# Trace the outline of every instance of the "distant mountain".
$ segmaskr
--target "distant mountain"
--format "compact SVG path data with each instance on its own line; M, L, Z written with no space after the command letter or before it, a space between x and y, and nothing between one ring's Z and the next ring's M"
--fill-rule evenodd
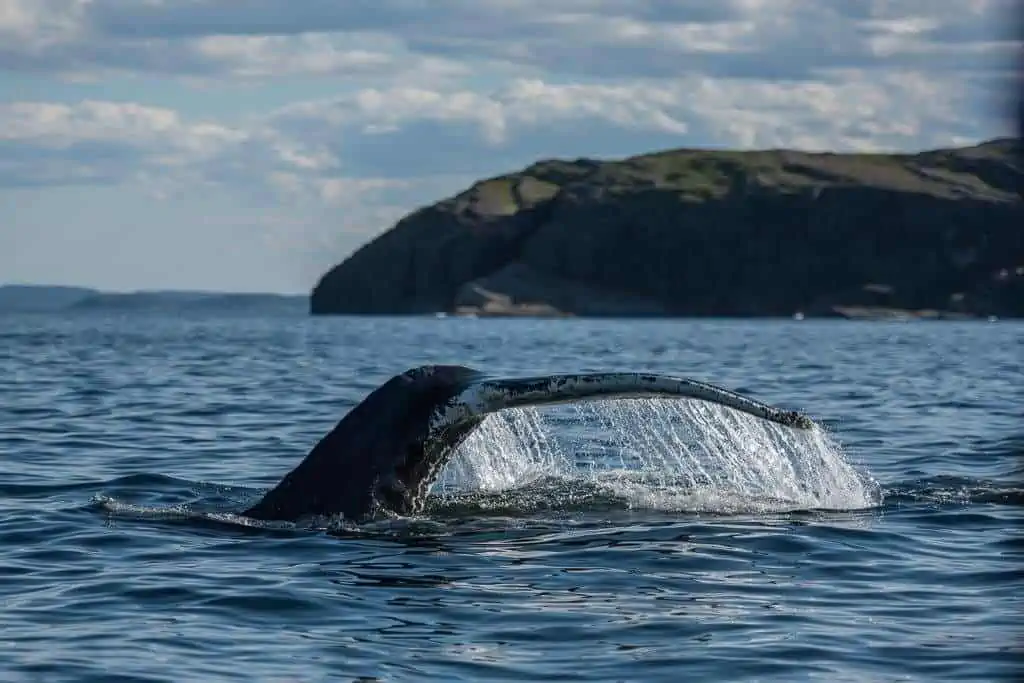
M37 285L0 285L0 312L45 311L65 309L86 298L98 294L97 290L78 287Z
M124 311L147 310L198 310L221 311L264 310L269 308L306 311L308 304L308 297L304 295L285 295L258 293L237 293L178 291L138 291L140 292L119 293L98 292L73 303L71 308L75 310L115 310Z
M236 293L168 290L164 291L109 292L85 288L38 285L0 285L0 312L91 311L111 311L134 312L170 310L175 311L219 311L224 312L266 310L306 313L309 298L305 295L285 295L261 293Z

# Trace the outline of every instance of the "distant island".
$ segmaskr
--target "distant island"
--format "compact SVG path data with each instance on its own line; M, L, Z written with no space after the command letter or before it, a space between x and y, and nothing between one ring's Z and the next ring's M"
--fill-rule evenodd
M810 153L788 150L738 151L678 149L611 161L585 159L540 161L518 172L479 181L461 193L413 212L322 276L309 298L312 314L416 314L440 312L471 315L526 316L665 316L1024 317L1024 181L1016 139L997 139L974 146L909 154Z
M8 284L0 286L0 313L24 312L89 311L190 311L206 310L220 312L281 309L287 311L305 313L308 307L308 297L301 295L288 295L257 293L237 293L163 290L127 292L107 292L89 288L41 285Z

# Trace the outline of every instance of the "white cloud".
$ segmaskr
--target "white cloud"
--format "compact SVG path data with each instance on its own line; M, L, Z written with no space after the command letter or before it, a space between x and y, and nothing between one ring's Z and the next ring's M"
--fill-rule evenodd
M395 56L386 52L358 48L346 50L327 34L305 34L297 37L271 36L212 36L196 39L192 44L195 54L218 67L217 71L244 78L254 78L272 76L285 76L298 73L313 75L356 72L377 73L395 68Z
M0 5L0 42L16 46L23 51L40 50L53 46L74 41L80 37L84 23L84 14L87 2L83 0L5 0Z
M359 147L378 153L380 141L431 133L458 154L459 141L471 146L480 137L492 148L516 143L516 134L549 135L586 125L679 137L711 132L720 145L768 138L778 144L839 138L841 146L922 145L953 136L991 136L979 112L1011 80L1011 43L1004 28L1012 0L692 0L688 2L629 0L568 0L553 6L539 0L439 0L433 4L400 0L304 1L262 0L154 2L135 0L8 0L0 9L0 65L94 79L110 72L176 76L213 85L248 80L285 83L294 76L332 76L343 94L287 107L269 116L267 129L247 123L245 135L270 135L256 147L278 149L274 164L295 165L309 172L351 164L341 152ZM805 128L786 135L780 115ZM415 140L392 156L415 154ZM879 121L884 115L898 118L899 125ZM960 117L945 115L956 106Z
M397 197L407 186L399 180L441 174L467 176L498 173L545 156L605 156L694 143L744 147L795 147L819 149L871 149L945 145L977 135L974 119L963 114L982 93L967 83L957 88L914 71L877 72L853 69L833 72L816 80L772 82L692 76L607 83L555 83L537 79L514 79L489 92L459 88L435 89L407 87L359 90L328 99L296 103L232 127L208 121L184 121L175 111L132 103L86 101L79 104L19 103L0 105L0 144L8 153L1 180L61 183L63 179L70 183L160 176L165 185L170 175L233 186L256 195L266 186L294 197L330 203L383 191Z
M238 144L246 138L245 133L212 123L184 124L175 111L128 102L85 101L75 105L39 102L17 102L0 105L0 184L22 185L115 182L144 175L159 167L194 166L213 159L226 148Z
M0 131L0 140L19 141L32 141L42 146L57 148L70 146L81 140L116 142L127 145L145 146L149 145L180 146L201 154L211 148L240 139L244 134L213 124L185 125L174 110L147 106L131 102L86 101L76 105L57 104L41 102L16 102L0 106L0 120L5 124Z
M8 68L71 73L112 70L258 78L283 77L298 73L351 77L427 71L489 72L504 63L546 72L585 74L602 78L668 76L694 72L778 78L808 78L818 69L908 66L928 70L984 66L1005 52L1008 35L1000 35L1013 0L770 0L692 0L684 3L653 0L575 0L553 4L536 0L438 0L432 4L399 0L304 0L300 3L277 0L192 0L188 2L143 2L139 0L8 0L0 12L0 64Z
M955 87L914 71L879 72L853 69L833 72L813 81L766 82L693 76L604 84L559 84L536 79L517 79L490 93L458 89L440 91L410 88L374 89L288 107L270 116L268 125L285 135L324 147L351 173L393 177L449 172L483 175L509 170L543 156L617 156L662 147L712 144L721 146L864 150L950 145L957 140L978 138L977 117L965 114L984 93L979 86Z
M622 156L675 146L796 147L814 149L908 149L964 143L1005 133L994 108L1013 76L1008 0L437 0L431 3L402 0L0 0L0 85L15 84L0 93L0 193L27 186L75 196L75 186L114 186L156 198L185 215L197 195L223 209L233 201L245 215L267 215L278 228L272 239L285 242L299 230L302 244L319 244L316 259L333 260L410 209L456 191L478 177L513 170L540 158Z

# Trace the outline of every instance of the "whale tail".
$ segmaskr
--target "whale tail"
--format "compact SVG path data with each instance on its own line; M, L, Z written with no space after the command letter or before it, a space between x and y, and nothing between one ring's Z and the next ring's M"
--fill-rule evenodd
M375 390L341 420L290 473L243 514L256 519L296 520L310 515L341 515L349 519L361 519L383 508L405 515L421 510L431 485L459 446L488 415L505 409L595 400L634 398L686 398L720 404L790 428L811 429L815 423L800 413L782 410L722 388L690 379L643 373L574 373L521 378L491 377L464 366L423 366L398 375Z
M805 429L813 428L814 423L809 417L794 411L786 411L714 385L686 378L644 373L609 372L560 374L522 378L500 378L482 377L468 385L433 417L436 424L454 423L475 416L483 416L509 408L530 407L598 400L608 400L638 398L679 398L699 400L725 406L784 426Z

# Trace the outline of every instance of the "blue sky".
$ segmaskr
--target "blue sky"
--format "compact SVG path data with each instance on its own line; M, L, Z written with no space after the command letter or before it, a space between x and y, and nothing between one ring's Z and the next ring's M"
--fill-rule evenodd
M509 171L543 157L615 157L680 146L911 150L969 143L1010 133L998 99L1012 75L1014 45L1008 30L1009 0L291 0L0 0L0 281L78 284L112 289L175 288L297 292L307 290L324 270L412 209L458 191L477 178Z

